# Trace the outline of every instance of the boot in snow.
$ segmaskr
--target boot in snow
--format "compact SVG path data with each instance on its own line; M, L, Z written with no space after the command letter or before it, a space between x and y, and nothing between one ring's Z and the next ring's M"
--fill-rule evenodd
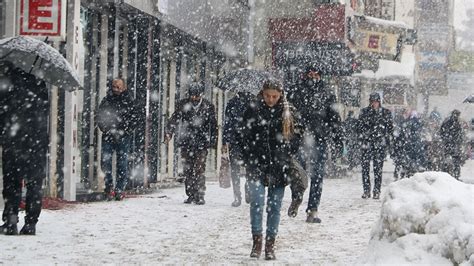
M265 260L275 260L276 258L274 251L275 238L270 237L266 237L265 250Z
M36 231L35 226L35 224L31 224L27 223L27 225L26 223L20 231L20 234L23 235L35 235Z
M262 250L262 245L263 239L262 235L254 235L252 236L253 240L253 244L252 249L250 255L251 258L259 258L261 254Z
M195 197L195 204L198 205L203 205L205 204L204 195L197 195L199 196Z
M306 223L307 222L308 223L321 223L321 219L317 217L317 211L309 211L307 215Z
M241 199L237 198L233 201L235 202L232 202L231 206L234 207L239 207L241 204Z
M362 196L363 199L366 199L371 197L370 192L364 192Z
M373 195L373 199L376 200L380 199L380 193L376 192L374 192Z
M193 196L189 196L186 200L185 199L183 203L187 204L191 204L194 200L194 197Z
M293 218L297 216L299 207L302 202L299 200L292 200L292 201L288 209L288 216Z
M17 225L18 221L18 217L15 215L9 215L11 216L7 217L7 221L2 225L2 229L0 232L1 234L8 235L17 235L18 233Z

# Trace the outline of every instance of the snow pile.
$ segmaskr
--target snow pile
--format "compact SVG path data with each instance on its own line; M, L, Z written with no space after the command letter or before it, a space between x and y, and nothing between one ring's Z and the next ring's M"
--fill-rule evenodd
M392 183L387 189L384 199L379 220L373 230L368 249L362 259L365 264L401 264L474 265L474 185L466 184L456 180L448 174L437 172L418 173L411 178Z

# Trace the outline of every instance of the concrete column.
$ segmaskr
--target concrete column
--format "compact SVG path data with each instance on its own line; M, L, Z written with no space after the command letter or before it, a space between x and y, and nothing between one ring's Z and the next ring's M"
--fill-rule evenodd
M64 165L63 169L64 173L64 199L74 201L76 198L76 184L79 180L78 163L81 159L77 156L78 142L77 138L78 110L78 97L76 91L67 91L65 94L65 120L64 143ZM79 40L80 20L80 0L70 0L68 2L67 37L67 53L66 58L72 66L75 71L79 72L79 43L83 40Z

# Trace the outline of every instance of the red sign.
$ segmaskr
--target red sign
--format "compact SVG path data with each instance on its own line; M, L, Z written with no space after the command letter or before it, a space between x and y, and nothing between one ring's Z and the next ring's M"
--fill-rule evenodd
M379 39L380 39L379 35L369 35L368 48L374 49L378 49L379 47Z
M65 0L21 0L20 13L20 35L39 36L48 36L64 38L65 30L65 11L64 4Z
M302 41L337 42L337 43L345 41L345 6L341 4L328 4L315 7L314 15L310 17L298 18L282 18L270 19L269 24L269 30L272 41Z

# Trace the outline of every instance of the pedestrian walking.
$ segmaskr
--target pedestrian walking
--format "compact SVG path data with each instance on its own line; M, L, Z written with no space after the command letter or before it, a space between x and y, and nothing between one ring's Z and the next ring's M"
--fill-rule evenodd
M100 103L97 118L99 127L102 132L102 149L101 164L102 170L105 174L105 195L108 200L121 200L124 196L124 191L128 182L128 155L132 141L132 135L137 120L137 116L134 101L126 86L124 79L117 78L112 81L111 88L107 93ZM116 174L117 172L115 187L112 174L112 159L114 151L116 154Z
M19 210L22 194L22 184L24 183L26 187L25 223L19 233L25 235L36 235L36 227L42 208L42 186L46 173L46 166L49 140L48 135L48 114L49 110L48 91L44 82L32 75L14 67L12 63L5 61L0 61L0 103L1 107L0 112L0 128L1 134L0 145L2 146L3 196L5 203L2 215L3 224L0 228L0 233L7 235L18 235L17 227Z
M442 145L444 157L444 162L443 171L447 172L451 175L457 179L459 179L460 175L461 166L467 158L465 150L465 146L466 136L465 131L463 127L464 122L460 119L461 112L456 109L451 112L451 114L442 124L440 130L440 134L442 141Z
M248 92L241 91L228 101L225 111L222 152L224 154L228 152L229 154L231 172L231 176L234 198L234 200L230 206L237 207L241 205L242 197L240 188L241 168L243 164L241 147L243 146L239 142L239 136L242 130L242 124L243 114L254 97ZM247 184L244 187L246 197L247 195Z
M370 190L371 190L370 175L370 163L373 162L374 181L373 192L373 199L379 199L380 197L382 180L382 171L384 160L386 156L386 152L390 149L391 141L393 133L393 124L391 112L387 109L381 106L381 98L379 94L375 92L369 95L369 106L362 109L359 118L359 133L361 137L362 151L362 171L363 193L362 198L366 199L371 197Z
M244 113L243 123L244 127L242 131L243 156L247 171L247 181L249 185L251 230L253 241L252 250L250 256L257 258L261 255L263 240L262 234L263 210L267 211L267 221L265 243L265 260L275 260L274 246L279 226L281 205L284 194L285 186L290 182L288 170L291 164L292 159L296 156L302 140L302 129L295 111L286 100L282 85L279 81L271 79L264 83L263 87L256 100ZM267 205L265 209L265 186L268 186Z
M394 126L392 144L391 142L390 156L393 161L394 165L394 171L393 176L394 180L398 180L402 174L402 168L404 163L405 157L404 151L405 149L405 141L403 131L403 124L406 119L407 112L405 108L402 108L395 111L393 120Z
M205 204L205 178L206 160L209 148L216 146L217 134L217 123L214 105L202 97L205 89L204 84L200 83L193 83L189 86L188 93L188 98L180 100L165 129L165 142L169 143L174 133L177 137L177 143L181 150L181 156L183 160L183 168L185 179L185 190L188 198L183 202L187 204L194 203L200 205Z
M322 191L328 152L328 143L332 141L338 150L341 150L343 146L341 135L342 128L339 114L332 108L335 98L326 87L321 77L321 71L316 67L311 65L306 68L305 75L300 86L292 91L291 102L295 104L296 109L301 113L302 121L307 133L305 140L304 148L300 152L300 160L302 165L306 167L311 180L310 185L310 190L307 209L306 208L307 216L306 222L310 223L320 223L321 219L318 216L318 212ZM289 214L291 213L293 205L294 204L290 205Z
M402 177L410 177L415 173L423 171L423 167L425 164L425 156L424 145L422 140L423 124L419 118L416 111L412 110L409 115L409 116L402 124L402 130L403 150Z
M348 168L349 172L359 165L360 161L360 150L359 152L360 147L358 135L357 130L357 126L358 120L354 116L354 111L349 111L346 119L343 123L345 145L347 152L347 156Z

